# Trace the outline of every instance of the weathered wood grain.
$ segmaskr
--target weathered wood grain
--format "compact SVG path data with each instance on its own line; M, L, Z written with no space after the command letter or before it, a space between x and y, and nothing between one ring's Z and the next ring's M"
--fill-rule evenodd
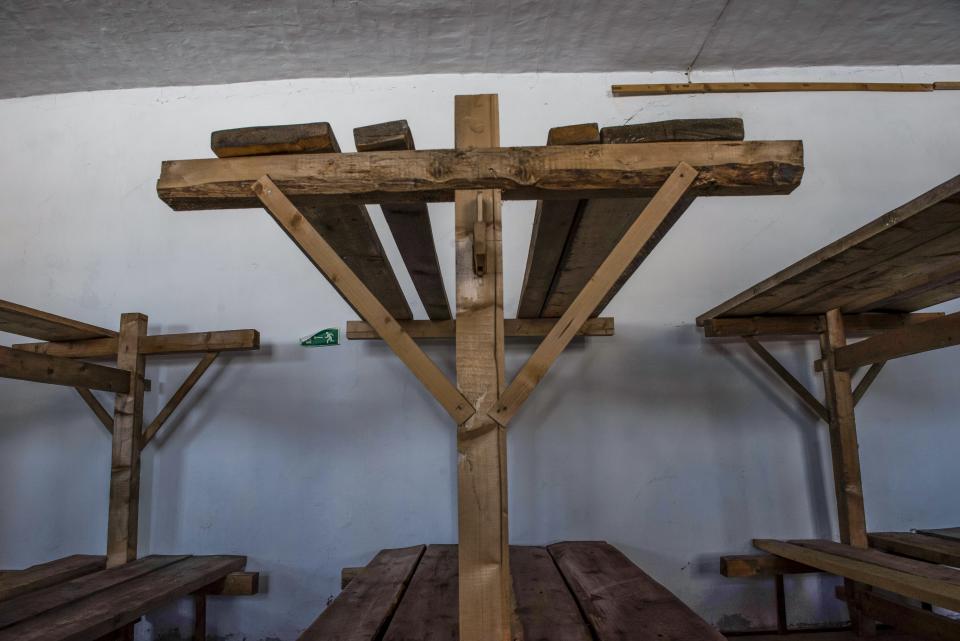
M119 369L60 357L24 352L0 345L0 377L74 387L80 387L119 393L128 392L130 383L129 376Z
M708 337L747 336L773 336L816 335L825 330L824 315L808 315L806 316L760 316L741 318L727 318L705 319L703 323L704 335ZM866 335L880 333L885 331L942 317L943 313L890 313L846 314L842 317L847 335Z
M905 532L875 532L868 535L870 546L890 553L922 560L932 563L937 563L956 567L960 567L960 542L922 534Z
M720 140L735 141L744 139L744 127L742 118L709 118L707 119L677 119L645 123L636 123L618 126L604 127L600 132L602 143L642 143L647 142Z
M143 337L140 350L144 355L181 354L204 352L239 351L257 350L260 346L260 335L256 329L233 330L156 335ZM72 358L115 358L117 353L118 338L100 338L84 340L14 344L13 348L23 351Z
M72 555L52 561L39 564L20 570L6 571L0 575L0 601L4 601L67 581L80 576L101 570L105 567L107 557L91 555Z
M89 339L116 336L117 332L21 305L0 299L0 331L42 340L52 341Z
M430 545L426 549L383 638L384 641L458 641L458 554L456 545Z
M875 549L862 549L829 540L810 539L812 540L791 540L789 543L830 554L867 563L871 563L933 580L942 581L960 586L960 570L937 564L891 554Z
M414 339L444 339L455 338L456 320L442 321L414 320L399 322L400 326ZM546 336L557 321L553 319L504 319L504 338L525 338ZM580 328L576 336L614 336L614 319L610 317L588 319ZM376 340L380 338L372 326L364 321L347 321L347 338L353 340Z
M211 133L211 149L220 158L230 157L287 154L339 152L339 147L329 124L325 122L269 126L257 126L217 131Z
M772 555L763 554L761 555L733 555L721 557L721 574L726 577L769 577L778 575L804 573L819 572L819 570Z
M954 346L960 344L960 311L922 323L891 330L856 343L837 347L834 353L837 368L843 370L851 370L862 366L932 350Z
M521 546L510 546L511 567L516 605L516 617L519 622L522 641L591 641L591 634L581 615L577 605L548 551L544 547Z

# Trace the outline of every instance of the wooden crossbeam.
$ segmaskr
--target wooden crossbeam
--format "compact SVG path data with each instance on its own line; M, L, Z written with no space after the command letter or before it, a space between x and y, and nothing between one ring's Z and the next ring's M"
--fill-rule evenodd
M402 328L386 309L316 230L309 225L301 213L268 176L262 176L254 185L254 191L264 207L313 264L321 271L338 291L378 333L459 425L474 414L473 406Z
M661 225L670 220L673 209L678 206L685 206L685 194L697 175L697 170L682 161L663 184L643 212L630 227L616 246L523 367L500 398L491 416L502 425L506 425L547 372L552 364L576 334L578 330L632 262L651 240L656 238Z
M706 337L818 335L825 329L823 315L804 315L802 316L761 316L737 318L700 319ZM881 313L859 314L844 314L843 321L848 335L868 335L919 323L941 317L943 313L932 313L888 314Z
M140 442L141 450L151 441L167 420L179 406L202 376L218 356L217 352L206 353L146 429Z
M726 577L768 577L786 574L811 573L819 572L820 570L773 555L767 554L760 555L734 555L721 557L721 574Z
M113 430L113 418L110 414L96 398L89 389L81 387L76 387L75 389L103 426L112 434Z
M727 93L793 92L927 92L935 90L956 89L954 82L928 83L833 82L723 82L719 83L659 83L637 84L616 84L611 86L612 96L621 97L672 94Z
M823 404L797 379L755 338L751 336L743 336L744 340L754 353L758 355L771 370L789 386L811 411L824 421L829 422L829 414Z
M114 392L125 393L129 390L130 380L127 373L115 368L53 356L23 352L4 346L0 346L0 377Z
M851 605L865 615L894 627L899 632L918 636L929 641L954 641L960 637L960 621L897 601L875 592L857 591L852 599L848 598L843 586L837 586L837 598L848 602L852 601Z
M907 326L878 335L853 344L837 348L834 356L837 368L843 370L851 370L859 367L923 352L953 346L960 344L960 311L919 324Z
M455 338L456 320L441 321L423 320L399 321L400 326L414 339L448 339ZM525 318L521 319L504 319L504 338L525 338L546 336L557 321L556 319ZM615 323L613 317L588 318L577 333L578 336L613 336ZM380 339L374 328L364 321L347 321L346 336L352 340L376 340Z
M7 301L0 300L0 331L26 336L40 340L68 340L85 339L118 335L115 331L80 322L72 319L45 312Z
M252 329L218 331L154 335L142 337L141 346L141 353L145 355L183 354L212 352L257 350L260 346L259 331ZM72 358L112 358L117 356L118 339L116 337L71 341L44 342L15 344L12 348L23 351Z
M169 161L164 162L157 186L158 196L176 210L259 207L260 203L250 190L260 177L268 174L289 198L306 204L453 201L455 190L500 189L504 198L525 200L597 197L644 197L656 192L680 161L699 169L698 177L691 190L692 195L748 195L789 193L798 186L803 172L802 142L794 141L706 142L691 142L496 148L477 148L466 150L393 151L332 154L288 155Z

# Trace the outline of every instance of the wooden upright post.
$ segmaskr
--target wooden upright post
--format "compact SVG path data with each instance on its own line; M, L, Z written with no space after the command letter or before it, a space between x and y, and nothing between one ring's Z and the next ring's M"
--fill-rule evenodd
M829 427L840 539L842 543L861 548L868 548L868 543L856 426L851 371L836 369L834 350L846 346L846 337L842 314L838 308L827 312L825 319L825 330L821 335L821 349L825 364L823 372L829 418ZM863 618L851 604L850 609L851 621L857 633L863 636L872 634L875 626L873 622ZM854 595L859 588L854 582L847 580L845 584L848 594Z
M130 373L130 391L126 394L117 394L116 399L112 440L112 452L107 541L107 567L113 567L134 560L137 555L138 517L140 473L140 442L143 423L144 372L145 358L141 350L141 342L147 331L147 316L136 313L122 314L118 342L117 367Z
M500 199L499 190L457 190L455 196L456 262L456 368L459 388L478 412L458 427L459 619L460 641L508 641L510 637L511 587L509 568L505 428L489 416L505 386ZM455 103L455 141L457 149L499 147L498 99L496 95L456 96ZM483 223L486 261L483 271L474 270L475 224Z

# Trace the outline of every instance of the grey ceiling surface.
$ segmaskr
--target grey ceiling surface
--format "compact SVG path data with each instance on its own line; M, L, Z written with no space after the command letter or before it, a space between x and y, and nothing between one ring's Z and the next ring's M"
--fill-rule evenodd
M438 0L258 0L104 1L2 0L0 7L0 98L48 93L134 87L206 84L306 77L378 76L422 73L636 71L762 67L838 65L960 64L960 0L553 0L442 1Z

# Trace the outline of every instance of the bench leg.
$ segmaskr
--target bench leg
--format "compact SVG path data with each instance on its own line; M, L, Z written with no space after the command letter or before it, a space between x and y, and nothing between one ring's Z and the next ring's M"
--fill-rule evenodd
M777 629L779 635L787 634L787 618L785 594L784 578L782 574L775 574L777 620Z
M206 641L206 595L202 593L196 593L193 595L195 610L195 616L193 637L193 641Z

